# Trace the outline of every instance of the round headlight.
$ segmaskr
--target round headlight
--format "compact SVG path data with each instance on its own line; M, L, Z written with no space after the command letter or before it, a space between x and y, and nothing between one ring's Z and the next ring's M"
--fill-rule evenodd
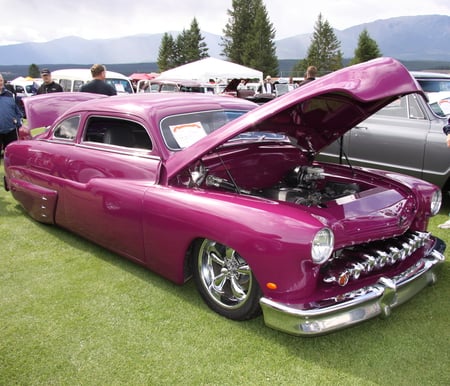
M436 190L433 195L431 201L431 208L430 206L431 215L437 215L441 207L442 201L442 194L441 190Z
M311 253L312 259L314 263L319 264L325 262L331 255L334 248L334 235L332 231L328 228L324 228L317 232L312 242Z

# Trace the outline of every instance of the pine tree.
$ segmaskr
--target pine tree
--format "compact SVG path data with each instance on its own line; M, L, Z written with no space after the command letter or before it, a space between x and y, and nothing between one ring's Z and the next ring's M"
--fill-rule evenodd
M358 45L354 52L355 57L351 60L350 64L355 64L365 62L369 60L377 58L382 56L381 52L376 41L371 38L366 28L360 33L358 41Z
M185 62L188 63L201 59L208 57L208 49L200 30L197 20L194 18L188 31L186 31L183 37L183 49Z
M163 71L188 63L207 57L208 57L208 49L200 30L197 20L194 17L189 30L184 29L175 39L170 34L165 33L162 38L157 63L158 63L159 71Z
M331 26L328 21L323 19L320 13L315 24L310 46L308 49L306 58L298 62L293 69L294 72L300 72L303 74L308 66L312 65L316 66L319 74L325 74L342 68L342 59L343 55L340 49L340 42L337 38Z
M160 72L165 71L174 67L174 60L175 42L171 34L165 33L164 32L159 49L158 57L157 61L158 67Z
M35 64L34 63L30 65L28 71L28 76L32 78L39 78L40 76L40 72L39 67Z
M268 75L274 75L278 74L278 60L276 56L276 47L274 42L275 34L275 29L269 19L266 8L261 0L233 0L232 5L232 10L228 10L229 20L224 29L224 36L221 44L223 48L222 55L226 56L230 61L257 69Z
M244 57L244 65L263 71L264 75L274 75L278 74L278 60L276 54L276 46L274 41L275 37L275 30L272 24L269 20L265 6L259 0L254 2L256 3L255 16L251 34L252 38L247 42Z
M221 45L223 48L222 55L226 57L231 61L238 64L244 64L245 46L248 40L251 36L252 29L252 25L251 21L254 20L254 14L251 6L252 0L232 0L232 9L227 11L229 19L223 31L224 37L223 35Z

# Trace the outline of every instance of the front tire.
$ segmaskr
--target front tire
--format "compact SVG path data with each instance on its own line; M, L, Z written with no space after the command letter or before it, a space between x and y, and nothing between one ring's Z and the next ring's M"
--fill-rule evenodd
M198 290L207 305L213 310L219 314L233 320L246 320L258 316L261 312L259 301L262 295L261 291L247 262L233 249L209 239L205 239L197 243L194 253L194 279Z

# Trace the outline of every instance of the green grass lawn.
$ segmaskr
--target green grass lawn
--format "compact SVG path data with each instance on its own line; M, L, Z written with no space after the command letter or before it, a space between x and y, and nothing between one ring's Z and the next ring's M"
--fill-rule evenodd
M218 316L204 305L191 282L180 287L106 250L61 229L37 223L26 215L8 193L0 189L0 385L302 385L450 385L450 299L450 262L446 262L435 286L426 289L412 300L395 309L389 319L376 318L352 328L317 338L294 337L265 327L262 317L246 322L234 322ZM450 230L436 227L447 220L450 207L448 203L432 221L430 230L450 244Z

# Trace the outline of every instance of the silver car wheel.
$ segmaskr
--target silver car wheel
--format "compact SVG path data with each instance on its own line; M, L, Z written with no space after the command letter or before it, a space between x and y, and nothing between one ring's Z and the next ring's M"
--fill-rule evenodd
M234 309L242 307L248 299L253 283L252 273L248 264L235 250L211 240L204 240L200 247L198 255L198 263L197 268L201 282L210 298L220 306L229 309Z

